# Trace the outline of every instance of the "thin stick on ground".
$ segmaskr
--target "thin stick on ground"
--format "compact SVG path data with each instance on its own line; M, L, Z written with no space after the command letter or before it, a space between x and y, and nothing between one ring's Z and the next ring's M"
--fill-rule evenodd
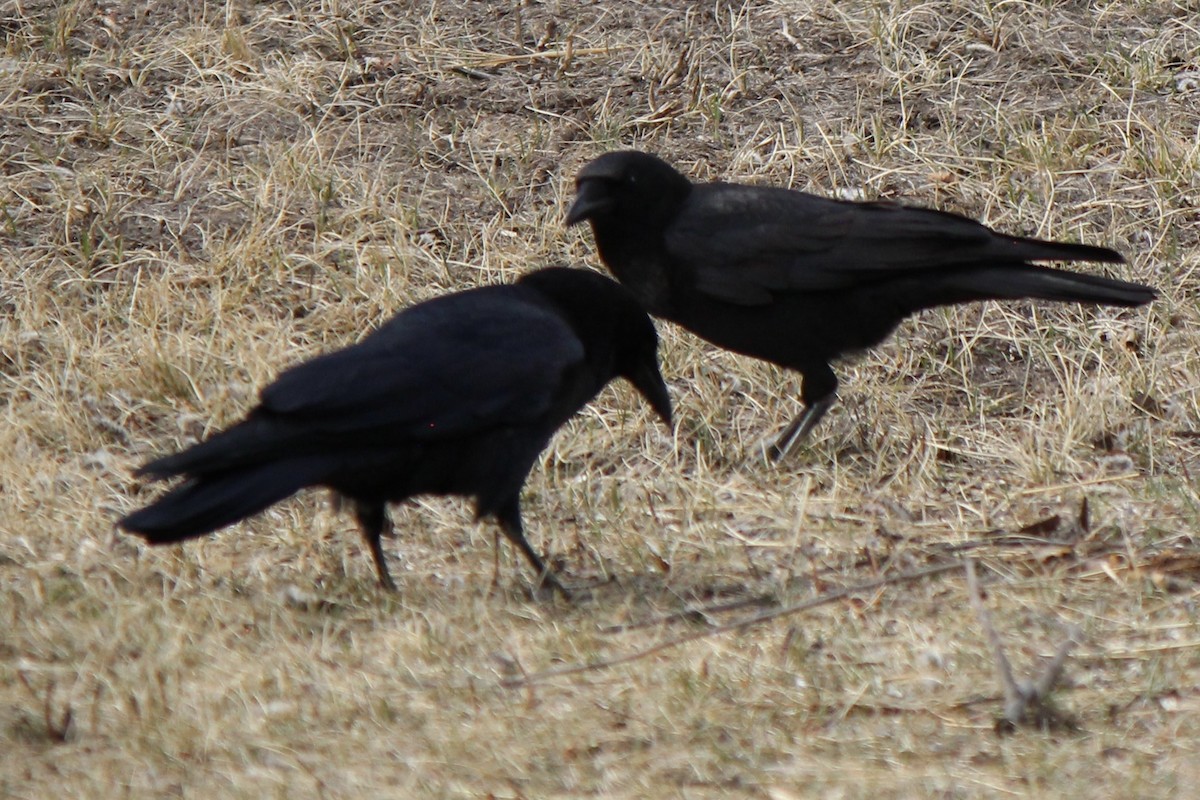
M984 604L973 561L967 558L965 566L969 598L988 639L1005 697L1004 714L997 722L997 731L1008 732L1023 724L1031 724L1044 728L1062 727L1073 728L1074 724L1051 706L1049 697L1055 685L1063 674L1067 656L1076 643L1079 635L1078 626L1070 626L1067 632L1068 638L1060 644L1049 664L1036 681L1018 681L1014 678L1011 665L1005 653L1003 643L992 621L990 613Z
M710 615L729 612L755 606L774 606L779 605L773 594L759 594L747 598L700 606L691 606L678 611L639 621L601 627L600 632L608 634L622 633L682 621L689 621L712 625L709 619ZM886 573L896 560L894 555L881 566L872 566L877 573ZM815 568L812 577L813 585L818 587L826 583Z
M468 64L456 65L454 69L464 67L468 69L489 68L494 68L515 63L543 60L552 60L561 59L565 62L569 62L571 58L577 56L604 55L623 50L629 50L630 46L615 46L575 48L570 42L561 49L549 50L518 54L485 56Z
M682 610L631 623L604 626L600 628L600 633L611 634L623 633L657 626L662 626L684 620L708 624L709 615L739 610L754 606L775 605L776 601L772 595L762 594L747 598L698 607L689 607Z
M546 679L605 669L632 662L689 642L735 630L739 630L832 603L857 594L885 587L914 582L961 568L961 562L956 561L891 576L839 589L804 602L664 641L622 656L584 664L552 669L502 681L500 685L509 688L518 687Z

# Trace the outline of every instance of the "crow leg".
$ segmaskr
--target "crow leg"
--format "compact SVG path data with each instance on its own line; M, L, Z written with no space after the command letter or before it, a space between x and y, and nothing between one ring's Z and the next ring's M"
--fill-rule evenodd
M550 569L533 549L524 536L519 504L519 498L514 497L502 505L494 514L505 536L518 547L536 571L538 576L537 588L548 586L559 593L566 599L570 600L570 595L553 574Z
M391 533L391 522L384 503L371 503L360 501L354 501L354 513L373 558L381 585L386 589L395 592L397 588L390 575L381 546L380 540L383 533Z
M835 402L835 398L831 397L805 407L804 411L793 420L770 447L769 454L772 461L778 461L785 457L796 444L807 437Z
M769 454L772 461L778 461L787 455L794 446L808 436L836 401L837 378L828 364L822 364L817 368L811 368L803 372L802 400L805 404L805 410L793 420L770 447Z

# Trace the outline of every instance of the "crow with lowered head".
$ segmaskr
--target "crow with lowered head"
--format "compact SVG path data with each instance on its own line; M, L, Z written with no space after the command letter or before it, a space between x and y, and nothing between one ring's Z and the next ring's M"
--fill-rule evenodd
M425 493L474 497L478 518L491 514L537 572L539 583L567 593L524 537L519 502L520 491L533 464L555 431L615 377L627 378L663 420L670 424L670 400L657 363L657 336L652 322L628 292L607 277L585 270L552 268L531 272L514 284L484 287L442 296L406 309L359 343L309 360L287 370L261 392L259 405L241 422L188 449L144 464L137 474L159 479L183 475L185 482L117 524L157 545L205 535L263 510L308 486L326 486L351 501L383 587L395 590L379 541L390 524L385 504Z
M568 226L589 220L603 262L652 314L674 322L718 346L801 372L804 409L771 446L771 456L777 460L810 432L835 401L838 383L830 362L843 354L867 349L883 341L906 316L931 307L975 301L1024 298L1139 307L1156 297L1155 290L1145 285L1055 269L1033 263L1042 261L1123 263L1123 256L1107 248L1006 236L960 215L888 202L844 202L782 188L722 183L695 184L655 155L634 151L608 152L584 166L576 180L577 196L567 215Z

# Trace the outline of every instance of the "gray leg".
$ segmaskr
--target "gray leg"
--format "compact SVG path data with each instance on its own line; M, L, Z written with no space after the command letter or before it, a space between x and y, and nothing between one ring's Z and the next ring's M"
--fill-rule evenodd
M382 534L391 532L391 521L387 514L386 505L382 503L367 503L355 501L354 512L375 564L380 583L386 589L393 592L398 590L391 577L382 551L380 539Z
M803 376L801 399L805 405L804 411L792 421L770 448L769 454L772 461L778 461L788 454L794 445L806 438L836 401L836 393L838 386L838 379L828 363L818 361L807 364L800 369Z
M837 400L833 395L806 407L805 410L792 421L771 446L768 452L772 461L778 461L787 455L794 445L806 438Z
M536 571L538 576L537 588L548 586L559 593L566 599L570 600L570 594L558 581L549 568L532 548L524 536L519 505L519 498L515 497L499 508L495 515L504 535L519 548Z

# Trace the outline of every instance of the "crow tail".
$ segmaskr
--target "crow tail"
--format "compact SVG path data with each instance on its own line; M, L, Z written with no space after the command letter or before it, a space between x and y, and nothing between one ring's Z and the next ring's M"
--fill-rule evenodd
M964 272L961 276L979 299L1008 299L1027 298L1067 302L1091 303L1132 307L1148 303L1157 296L1157 290L1145 285L1094 275L1069 272L1036 265L1024 265L1018 268L1008 267ZM947 276L952 283L954 276Z
M306 486L320 483L326 466L318 459L301 459L193 478L169 491L153 503L125 517L118 522L119 527L141 536L152 544L168 544L205 535L257 513L295 493Z

